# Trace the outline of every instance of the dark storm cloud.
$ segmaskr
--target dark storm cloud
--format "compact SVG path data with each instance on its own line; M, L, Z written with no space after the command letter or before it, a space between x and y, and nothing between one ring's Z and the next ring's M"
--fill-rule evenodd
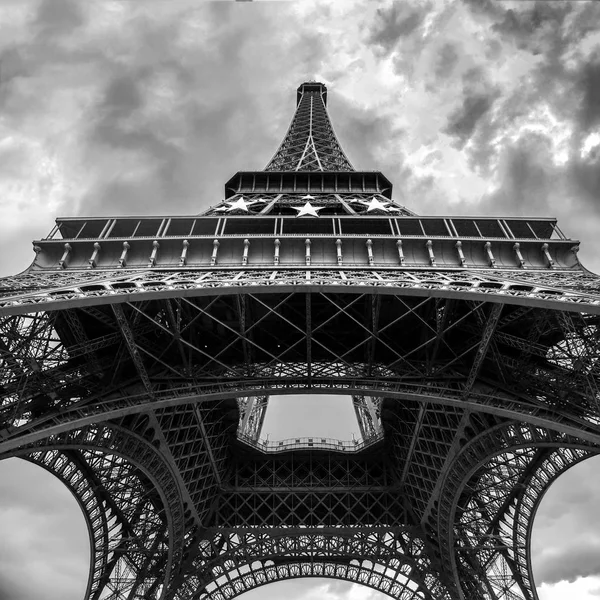
M545 2L536 1L527 6L514 10L510 8L506 10L499 21L492 26L492 30L496 31L506 37L513 37L519 46L528 46L535 43L535 35L538 30L545 28L551 29L562 26L566 15L570 13L571 7L565 2Z
M39 5L34 23L35 29L42 35L60 35L71 32L78 27L84 24L85 20L85 16L83 8L83 3L77 0L43 0Z
M430 6L427 2L417 7L399 2L394 2L389 7L377 9L375 20L366 39L367 43L380 47L382 51L386 54L393 50L399 39L409 36L421 25L428 11Z
M18 47L9 47L0 52L0 95L7 85L17 77L21 77L27 74L27 63Z
M462 106L450 115L448 125L445 132L458 138L461 146L465 143L472 134L478 122L487 112L493 104L494 96L490 95L481 95L477 94L472 96L465 96Z
M501 180L500 189L489 197L484 199L477 208L492 214L505 213L515 215L547 214L553 199L552 189L556 184L556 173L552 166L551 149L550 140L543 134L530 133L522 135L513 145L505 147L501 156L499 169Z
M205 204L216 204L220 198L222 182L229 178L231 166L220 161L222 155L237 156L251 145L242 135L252 129L250 118L243 128L232 128L232 120L244 121L241 111L247 98L246 108L254 106L253 89L244 89L243 82L249 72L244 66L243 47L254 34L239 21L235 25L227 22L232 7L210 2L199 11L203 19L212 26L208 28L208 35L196 49L178 49L172 42L180 36L185 20L148 22L142 19L133 21L131 35L145 51L137 53L122 66L109 65L100 101L91 109L84 151L92 165L96 156L102 156L108 149L125 152L129 159L146 171L142 179L130 177L131 168L107 174L86 196L82 202L86 212L119 213L164 212L165 199L181 211L199 211L198 196L207 192L211 199ZM167 94L173 97L173 105L152 106L154 95L167 85ZM205 47L206 54L201 61L195 60L193 53ZM219 34L227 24L230 29L230 37ZM206 172L217 173L207 181Z
M443 132L455 138L457 147L462 148L475 133L478 126L486 124L490 126L489 120L484 121L484 117L488 114L497 98L501 97L501 92L496 85L490 82L490 73L480 65L469 69L462 75L462 103L449 114L447 125ZM488 141L490 136L485 135L483 140Z
M582 203L582 210L590 210L600 215L600 155L597 148L596 152L586 160L578 158L571 161L568 166L567 175L567 182L573 193Z
M584 130L588 130L595 126L600 120L600 50L594 61L584 65L581 71L579 84L582 94L582 102L580 114L580 125Z
M364 169L372 169L381 170L385 168L381 161L382 156L376 156L381 153L383 140L401 142L402 131L394 123L392 115L382 115L378 110L362 108L350 103L335 98L335 94L332 94L333 101L337 101L332 121L341 145L354 167L359 170ZM386 158L393 160L398 156L388 156Z
M438 49L437 53L434 73L437 78L443 79L451 76L454 68L458 61L459 55L456 44L452 43L445 43Z

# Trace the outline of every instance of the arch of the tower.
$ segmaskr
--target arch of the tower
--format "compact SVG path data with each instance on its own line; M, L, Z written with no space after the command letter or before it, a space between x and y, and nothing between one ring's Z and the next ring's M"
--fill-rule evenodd
M382 442L415 518L433 537L428 552L453 579L444 583L467 597L485 592L492 598L535 598L528 547L536 505L555 475L600 448L598 374L600 356L596 299L539 287L526 290L513 283L456 291L447 280L429 278L429 287L413 281L404 288L368 279L346 286L293 282L239 286L201 286L180 276L149 280L127 278L85 290L80 287L17 302L0 321L2 400L1 456L31 454L31 459L58 473L80 499L94 537L95 555L90 583L94 590L108 584L104 574L116 572L117 585L160 597L164 583L183 575L172 565L185 564L190 595L230 598L254 586L290 577L333 576L416 599L437 578L422 563L372 550L362 555L344 549L327 551L325 535L319 550L266 549L255 544L227 563L223 547L203 564L201 539L186 524L186 519L200 523L210 515L233 514L250 506L242 497L218 503L230 447L234 444L241 397L323 392L383 397L378 407L384 434ZM135 543L110 524L118 507L106 509L109 496L138 498L150 518L133 525ZM106 474L106 497L91 498L82 481L93 476L90 470ZM268 510L276 495L260 504L265 527L282 514L302 520L303 510ZM158 439L138 433L154 428L162 434L158 443L170 448L171 462L165 460L155 443ZM401 509L381 498L386 527ZM175 469L192 471L185 485L176 479ZM143 412L152 413L152 426L134 420ZM408 580L387 573L391 559L399 561L396 571ZM286 533L285 540L300 540L303 533ZM49 312L22 313L45 304ZM311 506L308 512L318 520L322 511ZM151 581L142 581L141 573L155 572ZM309 501L316 506L323 500L314 494ZM97 423L124 420L122 426ZM237 521L231 527L256 525ZM148 492L135 497L134 487ZM195 448L194 466L188 464Z
M54 426L115 411L135 413L147 400L172 404L191 402L196 394L204 397L281 394L333 389L334 393L397 393L420 400L432 396L434 402L473 403L480 409L555 421L580 429L597 422L598 396L593 387L598 368L597 305L580 303L546 292L511 292L506 286L486 292L456 292L418 284L408 288L351 285L346 288L307 286L229 289L186 287L181 280L152 288L137 282L127 294L115 283L103 285L96 292L64 291L55 311L5 315L0 323L4 345L2 414L7 424L21 426L54 408L60 408L44 424ZM125 378L120 384L127 396L101 391L107 372ZM25 300L14 310L32 310ZM97 403L82 402L95 396ZM45 380L36 373L49 373Z
M323 560L292 560L275 562L271 560L257 561L225 573L204 587L202 591L189 596L182 596L181 600L185 597L195 600L222 600L234 598L250 590L272 583L301 578L325 578L341 580L362 585L383 593L394 599L405 600L427 600L431 598L444 598L444 596L432 596L426 588L420 586L408 576L407 569L396 570L396 565L379 564L367 559L361 560L357 558L342 562Z
M89 426L53 436L12 452L0 455L0 459L19 457L43 468L61 480L75 497L84 515L90 539L90 568L85 598L90 600L110 591L118 599L132 597L159 598L179 566L184 548L186 516L182 499L170 467L152 444L122 427L107 423L99 426Z
M411 599L448 598L447 593L427 555L424 543L415 529L390 530L364 527L348 531L333 531L325 529L279 528L272 532L253 529L229 531L225 528L219 535L202 540L192 567L179 584L177 598L198 600L208 598L231 598L259 586L282 580L301 577L329 577L365 585L396 598Z
M600 446L554 431L517 422L509 422L489 428L463 444L448 470L443 487L443 492L428 518L428 523L438 531L442 564L453 576L456 593L463 593L465 598L475 597L483 592L488 597L500 600L538 600L533 579L531 561L531 537L535 514L547 489L564 472L581 461L600 454Z
M441 558L451 562L457 587L468 597L486 587L489 597L499 600L537 600L531 569L530 542L535 513L547 489L558 476L582 460L600 453L600 446L540 428L515 423L489 428L464 445L447 477L446 492L430 519L438 523L442 543ZM453 592L439 581L419 538L414 531L383 533L359 531L352 535L295 532L260 535L250 530L200 542L193 566L179 584L175 599L233 598L256 587L297 577L328 577L366 585L395 598L418 599L453 597ZM78 433L70 436L55 437L50 443L10 454L24 457L54 473L70 488L83 509L94 544L87 599L105 583L108 568L113 587L124 597L134 589L148 598L161 598L165 569L160 569L161 577L140 581L134 553L123 545L126 532L122 524L115 524L115 513L106 504L107 496L91 492L84 478L89 477L76 457L89 434ZM101 481L104 490L117 497L132 498L144 479L129 457L119 460L98 445L90 444L85 459L107 476ZM137 541L154 541L151 548L158 565L168 554L164 542L166 512L156 504L144 507L143 534L136 537ZM139 548L139 556L149 556L149 546ZM457 508L467 496L472 498L457 513ZM123 504L114 511L123 511Z

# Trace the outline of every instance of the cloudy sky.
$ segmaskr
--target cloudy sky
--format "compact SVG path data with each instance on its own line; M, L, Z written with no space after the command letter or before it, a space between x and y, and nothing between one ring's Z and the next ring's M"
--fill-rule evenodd
M276 149L293 115L297 84L315 78L329 85L329 111L343 148L356 168L381 170L394 183L395 197L419 214L556 215L564 232L582 242L580 258L591 269L600 272L600 201L600 2L445 0L291 0L246 2L189 0L0 0L0 275L21 271L32 261L31 240L46 235L57 215L195 214L221 200L224 182L237 170L263 169ZM0 464L0 597L4 600L79 600L85 585L87 552L82 519L60 484L29 465L13 460ZM588 600L600 597L599 461L590 461L570 471L549 491L535 525L534 566L542 600L565 598ZM376 600L376 593L338 582L300 581L272 585L248 594L246 599L335 600ZM285 435L282 417L275 416L271 438Z

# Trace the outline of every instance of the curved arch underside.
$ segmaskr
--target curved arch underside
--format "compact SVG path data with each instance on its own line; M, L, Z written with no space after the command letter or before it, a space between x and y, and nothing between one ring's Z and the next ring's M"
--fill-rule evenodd
M88 596L95 599L112 585L112 598L186 599L230 598L261 584L297 576L324 576L356 581L399 598L446 598L535 599L528 546L533 516L543 492L557 474L600 448L599 339L596 292L552 291L551 278L500 282L494 275L474 281L472 273L428 276L403 285L375 277L348 285L289 280L261 289L263 277L234 288L230 273L223 286L208 276L200 282L145 273L119 275L120 281L81 284L55 293L48 290L2 300L0 323L0 457L24 454L56 473L71 487L86 512L96 548ZM311 450L273 455L238 440L239 397L324 390L380 397L375 411L385 435L354 454ZM469 289L452 286L461 279L470 279Z
M261 566L255 569L248 565L244 570L217 580L203 591L190 597L199 600L229 600L253 589L272 583L301 578L327 578L340 580L365 586L385 594L392 598L402 600L423 600L431 597L427 590L420 589L412 580L388 567L381 565L377 565L377 569L365 568L359 566L329 562L292 562L276 565Z

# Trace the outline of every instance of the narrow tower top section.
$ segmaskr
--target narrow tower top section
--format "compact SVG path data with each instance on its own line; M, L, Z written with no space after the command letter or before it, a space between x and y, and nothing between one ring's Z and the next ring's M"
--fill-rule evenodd
M355 171L343 151L337 139L329 118L326 107L327 97L327 89L324 83L317 82L304 82L297 88L297 108L287 133L281 145L265 169L265 171Z
M319 93L322 97L323 103L326 107L327 103L327 89L324 83L317 82L311 81L313 82L305 82L300 85L297 90L297 106L300 104L303 94L313 92Z

